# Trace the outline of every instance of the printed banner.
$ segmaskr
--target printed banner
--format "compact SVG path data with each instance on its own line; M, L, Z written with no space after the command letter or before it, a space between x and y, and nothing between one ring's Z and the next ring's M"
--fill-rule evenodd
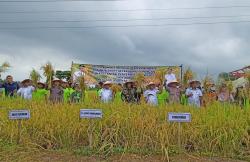
M85 82L88 84L96 84L101 81L111 81L114 83L125 83L126 81L133 80L134 76L139 73L143 73L146 79L151 81L155 80L155 74L157 70L163 70L167 73L168 68L172 68L174 73L175 73L177 78L180 79L181 77L181 67L179 66L121 66L101 65L81 64L74 64L73 62L72 67L72 74L78 70L79 70L79 65L85 65Z

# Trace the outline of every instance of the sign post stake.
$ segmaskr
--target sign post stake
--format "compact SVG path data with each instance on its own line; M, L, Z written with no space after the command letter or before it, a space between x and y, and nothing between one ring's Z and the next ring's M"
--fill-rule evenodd
M90 119L90 123L88 135L89 142L89 146L92 150L93 146L93 137L94 127L94 123L93 119Z
M93 138L94 134L94 119L101 119L103 117L103 113L101 109L81 109L80 112L80 119L89 119L89 126L87 131L89 143L89 146L92 150L93 146L94 142L93 143L94 137Z
M181 140L181 122L178 122L178 143L179 151L181 152L182 151Z
M9 119L12 120L16 120L17 122L17 144L20 144L21 140L22 123L22 120L26 119L30 119L30 111L28 110L13 110L9 112Z
M21 136L21 128L22 130L21 120L19 118L18 123L18 131L17 140L17 144L20 144Z
M182 143L181 138L182 128L181 123L190 122L191 122L191 114L189 113L168 113L168 121L171 122L178 123L178 136L177 134L178 138L177 136L179 152L181 153L183 149L182 148Z

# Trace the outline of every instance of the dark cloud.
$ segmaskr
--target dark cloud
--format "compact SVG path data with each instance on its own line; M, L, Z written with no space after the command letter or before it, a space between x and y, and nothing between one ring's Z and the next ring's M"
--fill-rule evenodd
M187 66L191 66L200 76L208 72L215 75L222 71L229 71L249 64L250 57L249 52L250 48L249 43L250 36L249 31L250 23L241 23L237 24L198 25L184 26L139 27L117 28L72 29L45 29L33 30L0 30L0 61L9 61L13 66L12 70L8 73L15 75L17 79L22 79L28 76L29 71L33 68L39 69L42 64L49 60L54 63L55 67L59 69L68 69L72 61L86 63L100 64L145 65L178 65L183 64ZM79 2L57 3L31 3L11 5L7 3L0 6L0 11L27 11L75 10L107 10L130 9L155 8L175 8L209 6L218 6L247 5L245 1L224 0L219 2L214 0L205 1L187 0L177 1L173 0L167 1L163 0L153 1L138 0L130 1L119 2ZM230 8L226 9L178 10L152 12L148 11L132 12L108 12L74 13L47 13L25 14L0 14L0 21L20 21L24 20L28 21L39 20L82 20L105 19L159 18L164 17L191 17L204 16L227 15L250 15L249 8ZM121 22L62 23L6 24L0 24L0 27L51 26L77 26L118 25L153 24L186 23L250 20L248 16L236 18L222 18L199 20L195 19L187 20L180 20Z

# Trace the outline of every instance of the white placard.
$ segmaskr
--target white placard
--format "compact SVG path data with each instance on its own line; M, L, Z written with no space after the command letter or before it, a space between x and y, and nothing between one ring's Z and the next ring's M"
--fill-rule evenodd
M189 113L168 113L168 121L171 122L180 122L178 123L185 122L191 122L191 114Z
M88 119L101 118L103 117L103 113L101 109L81 109L80 112L80 118L83 119Z
M20 119L18 120L23 119L30 119L30 111L28 110L13 110L9 112L9 119L13 120L17 120Z

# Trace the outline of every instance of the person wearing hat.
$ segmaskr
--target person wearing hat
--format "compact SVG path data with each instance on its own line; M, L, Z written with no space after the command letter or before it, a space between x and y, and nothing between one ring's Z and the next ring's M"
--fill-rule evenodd
M233 96L230 92L226 84L222 84L219 89L218 95L217 96L217 100L222 103L231 102L235 101L234 100Z
M85 65L81 64L83 65L79 65L79 70L75 72L74 71L73 78L73 84L79 83L79 80L80 78L85 76Z
M168 72L165 76L165 82L167 86L170 82L178 80L176 78L176 76L173 72L173 70L174 69L170 68L169 67Z
M113 101L113 93L111 89L111 87L112 83L108 81L106 81L103 85L103 87L100 92L99 96L101 101L104 103L108 103Z
M44 83L40 82L37 83L37 87L36 89L33 93L33 100L40 101L42 101L47 100L48 92L48 90L46 90L46 85Z
M168 83L167 88L168 93L169 91L169 102L170 104L174 104L178 103L178 104L180 103L181 93L182 91L180 87L179 86L179 82L176 80L171 81L173 82Z
M22 97L23 99L27 100L31 100L32 98L32 94L35 90L35 88L33 87L30 79L26 79L21 82L22 86L17 92L17 95Z
M52 81L52 88L50 90L50 95L49 100L53 103L58 103L63 102L63 93L64 95L63 88L61 86L61 80L57 79L56 79Z
M135 103L137 102L136 95L137 89L133 86L134 82L132 81L127 81L124 85L122 90L121 97L122 101L124 102L131 103Z
M160 88L160 90L157 88L155 83L154 82L150 82L147 86L147 90L144 92L144 96L147 104L155 106L158 106L158 101L157 94L161 93L161 89L163 88Z
M188 105L197 107L201 107L202 105L202 99L203 95L201 90L198 87L200 83L199 81L195 80L194 80L190 82L190 86L186 91L186 93L185 93L188 99Z

